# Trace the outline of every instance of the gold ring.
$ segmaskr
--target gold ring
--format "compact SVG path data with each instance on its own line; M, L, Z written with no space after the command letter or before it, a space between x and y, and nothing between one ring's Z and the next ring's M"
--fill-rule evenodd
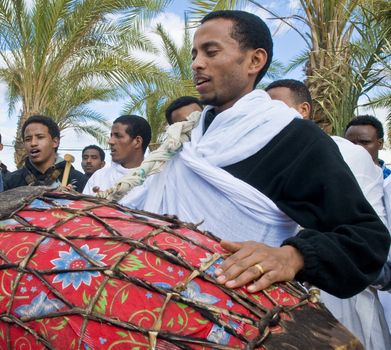
M259 263L258 263L254 265L259 271L261 274L262 275L265 273L263 268L261 264Z

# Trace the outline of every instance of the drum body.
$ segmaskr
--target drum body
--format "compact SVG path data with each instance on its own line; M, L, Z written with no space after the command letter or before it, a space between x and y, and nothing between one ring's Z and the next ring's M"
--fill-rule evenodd
M75 194L50 192L39 187L17 189L1 193L0 249L0 349L171 349L332 349L342 347L346 349L362 349L361 345L322 305L311 303L305 290L295 283L280 283L264 291L253 294L247 293L245 288L229 289L214 283L214 269L223 261L225 253L214 236L196 229L193 225L181 223L177 219L127 209L109 202Z

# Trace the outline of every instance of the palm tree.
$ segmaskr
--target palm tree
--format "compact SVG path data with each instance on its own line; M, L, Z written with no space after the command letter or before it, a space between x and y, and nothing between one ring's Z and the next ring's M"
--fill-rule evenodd
M192 0L195 7L194 14L198 18L213 10L238 8L250 3L261 8L269 13L275 18L283 21L297 31L307 45L307 50L294 60L290 68L305 64L306 83L314 99L313 119L324 129L329 133L342 134L345 126L353 116L360 96L367 94L374 88L383 84L389 87L389 78L387 83L387 67L385 63L389 58L387 48L390 44L390 2L383 0L362 1L358 0L300 0L301 12L289 18L303 23L308 30L304 33L285 18L280 16L256 1L250 0L246 1Z
M376 10L379 2L342 1L326 1L328 2L301 0L302 7L305 11L304 20L311 32L311 46L306 66L307 84L314 98L314 111L313 118L328 132L342 136L346 125L354 115L360 97L367 94L374 88L379 86L386 79L384 63L388 54L384 51L389 39L389 30L381 21Z
M145 2L134 0L36 0L30 9L23 0L0 0L0 54L6 67L0 70L0 78L7 84L11 111L17 101L22 103L15 145L15 163L20 166L23 156L23 149L20 136L20 127L30 115L40 113L51 113L56 120L62 120L61 127L77 126L79 131L86 131L98 135L100 130L65 121L68 117L76 121L74 112L80 102L84 105L87 97L86 92L97 88L94 94L90 94L89 100L104 98L113 93L96 86L96 82L106 82L106 90L116 85L139 80L148 81L151 74L151 64L141 62L130 55L131 47L146 49L150 46L139 33L137 26L131 27L131 23L147 18L152 14L159 11L171 1L158 0ZM57 109L59 92L67 100L68 108ZM99 123L100 119L96 114L87 113L82 116ZM57 87L66 82L66 90L60 91ZM79 97L72 97L72 91L77 92ZM125 20L121 17L125 10L127 15ZM87 111L79 108L78 113ZM131 38L131 42L125 40Z
M107 146L108 132L110 126L103 116L89 107L92 101L109 101L117 98L117 92L113 87L95 83L84 84L80 83L75 89L73 84L68 84L67 79L53 84L50 94L50 99L51 103L45 107L42 114L51 116L59 126L60 130L64 130L70 128L79 134L83 133L88 134L95 138L100 145Z
M171 36L166 32L161 24L157 24L155 32L160 37L162 44L160 52L170 65L167 69L160 68L158 64L155 67L155 84L146 83L135 85L129 91L129 97L130 101L124 107L125 112L131 113L136 111L147 115L147 117L152 129L152 143L157 143L161 134L165 128L165 110L170 102L175 99L182 96L188 95L197 97L198 95L193 82L191 67L191 46L192 46L189 29L185 21L185 28L183 38L183 43L179 48L175 43Z
M377 92L374 97L367 96L369 101L363 105L364 107L379 108L385 108L388 112L386 119L388 128L388 139L391 140L391 87L391 63L390 59L391 45L391 40L388 39L391 37L391 4L387 1L377 1L374 5L374 12L376 13L377 25L381 25L384 30L384 39L385 43L382 51L380 55L384 57L377 65L377 69L382 72L379 80L377 86L378 87Z

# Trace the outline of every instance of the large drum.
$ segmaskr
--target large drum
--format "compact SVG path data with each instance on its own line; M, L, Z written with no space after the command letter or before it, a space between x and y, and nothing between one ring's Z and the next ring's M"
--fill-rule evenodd
M259 293L250 294L243 288L233 290L214 283L214 271L226 255L213 235L198 230L194 225L181 223L176 218L156 215L128 209L106 201L71 193L51 192L44 188L25 187L0 193L0 349L170 349L343 349L363 349L360 344L322 305L311 303L307 292L297 283L281 283Z

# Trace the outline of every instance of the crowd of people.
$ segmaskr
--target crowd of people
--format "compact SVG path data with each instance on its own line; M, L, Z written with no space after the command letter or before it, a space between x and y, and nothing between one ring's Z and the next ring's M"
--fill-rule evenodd
M327 135L311 121L312 97L303 82L289 79L275 81L264 90L255 89L268 70L273 54L273 44L269 29L259 17L242 11L215 11L204 17L194 35L192 52L194 81L200 98L185 96L173 101L166 110L167 124L185 123L191 112L200 113L200 118L191 135L191 139L167 163L161 172L148 177L137 191L131 191L120 202L132 208L176 215L183 221L202 222L202 228L211 231L222 238L222 246L233 254L216 270L216 282L231 288L247 285L248 290L253 292L266 288L275 282L295 279L321 288L321 299L335 316L360 339L366 349L390 349L391 304L388 291L391 287L390 228L391 223L390 196L391 171L379 157L379 150L383 147L384 133L382 125L375 117L367 115L356 116L346 127L345 138ZM64 179L65 162L57 153L60 142L60 132L57 124L49 117L36 115L26 120L21 130L27 156L22 168L10 173L1 162L0 191L20 186L44 185L56 187L63 183L84 194L93 195L114 187L119 180L141 165L151 138L151 129L146 119L135 115L124 115L114 120L108 142L111 152L111 165L105 166L105 152L96 145L87 146L82 153L83 174L72 167L68 178ZM380 304L378 290L385 290Z

